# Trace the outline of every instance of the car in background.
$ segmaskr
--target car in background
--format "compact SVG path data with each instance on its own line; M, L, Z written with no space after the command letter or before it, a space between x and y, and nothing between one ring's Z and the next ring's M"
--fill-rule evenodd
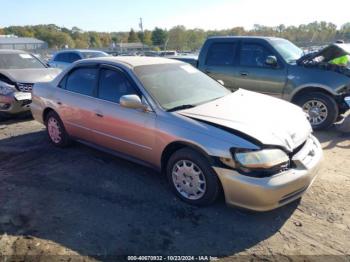
M16 114L22 113L30 110L29 105L31 102L31 91L34 83L41 82L50 81L60 73L61 69L48 68L46 64L31 54L23 51L15 50L0 50L0 118L4 118Z
M341 118L344 113L350 108L350 69L328 63L333 59L350 53L350 44L332 44L314 52L306 54L298 47L286 39L271 37L226 36L208 37L201 50L198 60L198 68L216 80L222 80L227 88L234 90L241 88L274 96L291 102L300 106L309 116L311 124L314 129L325 129Z
M159 50L158 55L161 57L176 56L178 54L177 51L172 50L169 50L165 51L160 51Z
M54 54L52 58L48 63L50 67L54 67L64 69L74 62L83 59L99 57L105 57L110 55L106 53L101 51L93 50L81 50L75 49L77 50L63 50L58 52Z
M179 55L175 56L168 56L165 58L178 60L180 61L190 64L195 67L197 67L198 57L199 56L191 55Z
M78 61L50 83L39 83L34 86L33 93L32 113L36 120L46 125L48 137L55 146L62 147L69 145L70 139L75 139L86 144L113 154L154 168L166 174L170 185L176 195L185 202L195 205L208 205L214 202L223 188L226 203L249 209L264 211L273 209L291 202L301 197L314 181L322 156L322 149L317 139L313 136L310 124L301 108L282 100L242 89L232 92L192 66L179 61L161 58L139 57L105 57Z

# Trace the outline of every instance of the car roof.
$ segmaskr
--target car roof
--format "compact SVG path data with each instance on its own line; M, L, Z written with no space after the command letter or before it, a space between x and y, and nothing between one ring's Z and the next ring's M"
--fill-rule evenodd
M29 53L21 50L7 49L6 49L0 49L0 54L20 54L27 53L25 54Z
M87 52L99 52L103 53L103 51L97 50L81 49L63 49L65 50L60 50L56 52L56 54L60 53L71 52L78 52L82 53Z
M282 38L275 37L259 36L211 36L207 38L210 39L258 39L271 40L284 39Z
M109 57L105 57L95 58L85 59L78 61L79 65L81 63L87 63L93 61L101 63L121 63L129 67L129 68L133 68L139 66L151 65L162 64L167 64L184 63L182 62L177 60L158 57L128 56L121 56L115 57L111 56Z

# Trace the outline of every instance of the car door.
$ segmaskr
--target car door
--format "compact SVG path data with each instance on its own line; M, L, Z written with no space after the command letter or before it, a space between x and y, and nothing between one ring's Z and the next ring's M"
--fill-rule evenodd
M62 120L67 131L72 137L89 141L94 141L94 134L93 130L95 126L94 120L95 120L95 107L96 100L93 96L96 91L97 83L98 69L97 65L92 65L90 66L83 66L75 68L66 75L61 82L54 95L54 103L56 103L56 109L59 115Z
M238 88L236 82L238 75L237 63L236 54L237 46L237 41L224 41L222 42L214 42L209 45L205 61L201 66L201 70L205 73L211 77L216 80L222 80L227 88L234 90Z
M96 143L103 146L141 160L148 162L152 162L152 152L155 141L155 134L154 130L155 126L156 114L152 111L146 112L142 110L126 108L120 105L119 101L122 96L134 94L142 97L141 93L134 82L130 78L127 73L118 68L107 66L101 66L98 84L97 101L95 109L96 114L94 117L97 119L95 128L96 132Z
M281 61L278 60L278 56L273 49L263 42L250 40L251 41L242 41L240 45L239 56L239 62L237 83L237 87L278 97L281 97L285 86L287 73L286 68ZM268 56L275 56L277 60L277 64L274 66L267 65L266 60Z

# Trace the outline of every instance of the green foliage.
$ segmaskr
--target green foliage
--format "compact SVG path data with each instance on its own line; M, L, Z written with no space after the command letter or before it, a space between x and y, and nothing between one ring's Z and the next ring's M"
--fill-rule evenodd
M140 40L137 35L133 29L131 29L129 33L128 40L129 43L133 43L140 42Z
M153 45L158 46L162 46L162 48L165 44L167 39L167 31L157 27L153 30L151 39L153 44Z
M301 46L321 45L333 42L338 39L342 39L346 42L350 42L350 22L345 24L339 29L332 23L322 21L296 26L286 26L282 24L272 27L257 24L250 30L246 30L242 27L235 27L223 30L213 30L205 31L201 29L187 29L183 26L179 25L172 28L168 31L157 27L152 31L136 32L132 29L128 32L114 32L110 33L98 32L87 32L77 27L70 28L60 27L53 24L29 26L11 26L0 29L0 34L13 34L22 37L34 37L47 42L50 48L62 48L66 47L73 48L105 48L110 47L112 43L123 43L138 42L142 41L145 45L157 47L160 49L193 50L198 50L208 36L221 35L247 35L283 37Z

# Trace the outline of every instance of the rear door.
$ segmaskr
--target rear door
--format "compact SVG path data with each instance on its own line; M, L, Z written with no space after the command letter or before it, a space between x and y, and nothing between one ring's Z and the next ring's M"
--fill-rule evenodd
M237 58L238 42L235 40L226 41L222 40L222 41L213 42L209 44L206 55L202 57L204 57L205 61L200 61L200 69L211 77L216 80L222 80L227 88L234 90L238 88L237 83L238 72L237 63Z
M124 95L138 95L142 100L142 95L135 83L131 79L126 72L118 68L109 66L101 66L97 94L96 93L97 101L95 105L97 120L95 128L96 132L96 143L103 146L141 160L148 162L152 162L152 152L155 141L155 131L154 133L156 114L153 112L147 112L137 109L125 108L119 104L120 98Z
M82 66L74 69L65 76L61 82L54 96L57 110L69 134L74 137L89 141L94 141L94 134L93 130L95 125L95 108L96 99L93 97L96 91L97 84L98 68L97 66Z
M238 77L236 83L239 88L241 88L266 94L278 97L282 97L283 90L286 82L287 70L281 61L278 61L279 57L273 49L268 44L263 41L256 40L250 39L252 40L243 40L240 45L238 60L239 61L238 72ZM277 66L270 66L265 63L267 56L275 56L278 62Z

